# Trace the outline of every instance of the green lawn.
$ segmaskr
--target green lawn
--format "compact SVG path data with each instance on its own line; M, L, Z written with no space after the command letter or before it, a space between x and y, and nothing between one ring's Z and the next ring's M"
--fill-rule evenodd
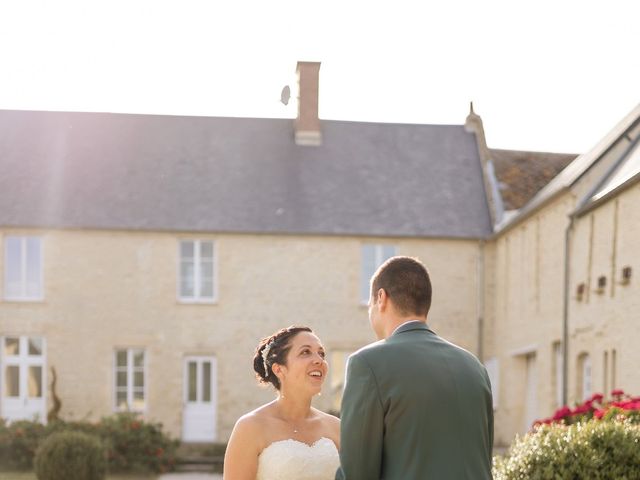
M34 473L16 472L0 472L0 480L37 480ZM154 476L144 476L122 475L116 475L112 476L108 476L106 480L154 480L158 477Z

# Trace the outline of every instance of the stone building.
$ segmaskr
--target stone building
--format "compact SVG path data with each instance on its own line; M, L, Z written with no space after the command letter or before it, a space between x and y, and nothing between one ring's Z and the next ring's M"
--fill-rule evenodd
M186 441L225 441L239 415L272 398L274 392L257 387L250 361L259 338L292 323L312 325L328 349L331 373L315 405L325 410L338 409L347 354L374 339L367 320L368 277L385 258L395 254L417 256L429 266L434 285L434 303L428 322L438 333L478 355L486 363L494 383L497 441L506 444L535 417L547 415L561 399L565 382L570 400L595 389L619 387L640 390L633 372L633 306L637 304L637 284L630 273L637 267L638 205L637 159L629 145L636 145L638 108L592 151L578 157L490 150L485 143L482 120L472 111L464 125L416 125L331 121L318 119L319 63L299 62L299 112L296 120L0 110L0 347L0 416L12 419L45 416L50 404L51 367L55 367L62 418L93 419L121 410L137 411L148 419L161 421L172 434ZM567 376L563 375L564 344L568 345ZM565 257L571 277L565 283ZM580 301L574 292L584 283Z

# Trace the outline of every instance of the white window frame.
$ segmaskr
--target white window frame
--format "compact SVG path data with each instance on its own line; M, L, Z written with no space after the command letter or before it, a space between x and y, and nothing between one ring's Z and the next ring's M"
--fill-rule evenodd
M148 379L147 356L146 348L116 348L113 357L113 403L115 412L121 412L125 411L134 412L146 412L148 403ZM122 367L118 367L117 358L118 352L127 351L127 366L126 364L127 382L126 390L127 398L127 408L122 408L118 406L118 378L117 374ZM144 407L140 408L134 408L134 373L140 370L142 367L143 378L143 389L142 387ZM140 352L143 354L143 366L141 367L134 367L134 355Z
M368 243L362 245L360 251L361 274L360 275L360 304L366 306L368 305L370 298L370 277L365 279L364 271L365 267L364 262L364 248L374 247L374 268L372 269L372 273L385 261L393 256L397 255L397 246L394 244L376 244ZM389 256L385 256L384 251L386 248L393 249L393 253ZM364 292L367 291L366 298L364 298Z
M204 239L185 239L179 239L178 246L178 265L177 270L178 274L177 283L177 298L180 303L198 303L211 304L217 302L217 284L218 286L216 243L214 240ZM194 296L182 296L182 250L181 248L184 243L193 243L194 249ZM213 287L212 296L203 296L200 294L201 286L201 278L200 274L201 264L201 253L203 243L211 243L212 249L212 281Z
M580 376L581 383L580 386L580 391L581 397L580 401L585 401L591 398L593 392L592 381L592 368L591 357L588 353L584 353L579 356L580 371L581 369Z
M4 299L10 301L40 301L44 300L44 290L43 267L44 262L42 237L33 235L29 236L10 235L4 237ZM29 260L27 256L27 248L26 244L28 239L36 239L38 243L40 262L38 273L38 295L28 295L27 280L27 267ZM8 268L9 260L9 254L8 245L10 239L20 240L20 281L19 286L20 292L17 296L9 294L9 272Z
M563 404L563 388L564 366L564 355L562 342L559 341L552 344L554 359L553 357L555 384L555 397L556 407L560 408Z

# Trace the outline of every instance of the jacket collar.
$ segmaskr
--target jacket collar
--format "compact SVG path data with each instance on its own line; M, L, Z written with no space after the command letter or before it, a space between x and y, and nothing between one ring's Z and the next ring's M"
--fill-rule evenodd
M412 320L405 323L396 328L390 337L406 332L416 330L425 330L434 333L424 322L417 320Z

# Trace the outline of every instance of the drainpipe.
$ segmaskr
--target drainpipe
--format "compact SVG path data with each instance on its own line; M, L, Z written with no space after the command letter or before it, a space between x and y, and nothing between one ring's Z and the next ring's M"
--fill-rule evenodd
M478 348L477 346L478 357L481 362L484 361L484 350L483 346L484 340L484 306L485 284L484 278L485 274L484 269L484 257L485 241L481 240L479 243L479 253L477 270L478 280L478 291L477 295L478 299L477 304L478 311L477 313L478 335Z
M569 351L568 347L569 335L569 312L570 278L570 245L571 235L574 225L574 213L569 215L570 222L565 231L565 241L564 258L565 262L564 269L564 288L563 323L562 339L563 353L563 368L562 391L562 401L563 405L568 405L568 361Z

